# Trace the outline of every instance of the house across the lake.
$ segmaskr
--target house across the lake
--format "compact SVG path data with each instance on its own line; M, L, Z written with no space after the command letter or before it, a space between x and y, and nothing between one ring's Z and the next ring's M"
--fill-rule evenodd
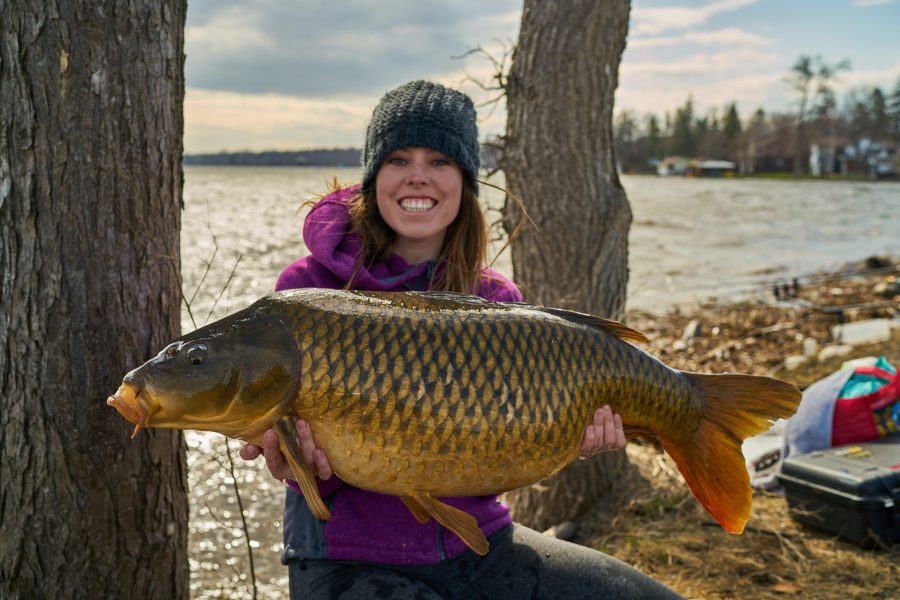
M676 156L663 159L657 165L657 174L663 176L677 175L710 177L731 176L737 171L736 163L727 160L705 159L695 158L691 159Z

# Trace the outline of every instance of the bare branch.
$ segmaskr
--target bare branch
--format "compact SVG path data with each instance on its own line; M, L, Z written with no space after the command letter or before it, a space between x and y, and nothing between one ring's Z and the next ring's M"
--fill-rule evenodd
M498 39L494 39L500 46L499 54L488 50L481 45L479 45L463 54L451 57L455 59L464 59L474 55L477 55L490 62L493 71L490 79L486 81L472 76L467 73L463 79L463 82L472 84L485 92L497 92L490 99L476 105L480 107L491 106L490 112L483 119L491 116L499 103L504 99L508 76L509 67L515 46L513 42L505 42Z
M236 272L238 266L243 258L243 254L239 254L236 259L228 278L219 293L208 313L206 319L208 321L212 315L219 301L230 286Z
M237 501L243 529L247 550L252 588L252 596L253 600L257 600L257 580L255 572L254 561L250 535L244 507L234 466L234 462L230 452L229 440L225 437L225 454L228 460L228 467L233 484L234 493Z

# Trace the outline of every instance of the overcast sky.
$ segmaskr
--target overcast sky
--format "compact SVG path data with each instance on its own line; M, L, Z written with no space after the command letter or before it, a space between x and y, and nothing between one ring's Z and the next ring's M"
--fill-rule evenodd
M497 55L517 38L522 0L380 0L191 0L188 4L186 44L185 152L190 153L226 151L361 146L371 109L385 91L414 78L427 78L469 91L478 101L488 99L466 77L486 80L492 72L491 63L479 55L458 58L479 45ZM633 0L627 47L622 60L616 108L663 114L682 104L690 93L701 112L736 100L743 117L760 106L770 111L788 110L792 96L784 77L799 54L821 54L829 63L849 58L853 71L841 75L840 90L876 85L890 91L900 75L900 0ZM502 131L506 115L501 108L488 115L488 109L479 109L482 137Z

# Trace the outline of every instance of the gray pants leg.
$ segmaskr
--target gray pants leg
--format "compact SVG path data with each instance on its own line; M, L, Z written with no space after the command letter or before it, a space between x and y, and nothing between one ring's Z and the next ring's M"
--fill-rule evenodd
M668 599L681 597L660 583L622 562L592 549L547 537L520 525L514 525L490 536L491 550L484 558L469 552L437 565L418 567L403 567L350 562L293 560L289 563L292 599L348 598L473 600L479 598L501 599L536 598L575 600L590 598L641 599Z

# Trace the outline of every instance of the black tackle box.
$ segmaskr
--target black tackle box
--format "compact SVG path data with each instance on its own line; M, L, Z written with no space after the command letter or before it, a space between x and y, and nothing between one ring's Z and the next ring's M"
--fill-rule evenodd
M867 548L888 546L900 542L900 449L900 434L894 434L875 441L842 446L789 457L785 460L778 478L784 488L791 516L796 520L813 528L832 533L843 539Z

